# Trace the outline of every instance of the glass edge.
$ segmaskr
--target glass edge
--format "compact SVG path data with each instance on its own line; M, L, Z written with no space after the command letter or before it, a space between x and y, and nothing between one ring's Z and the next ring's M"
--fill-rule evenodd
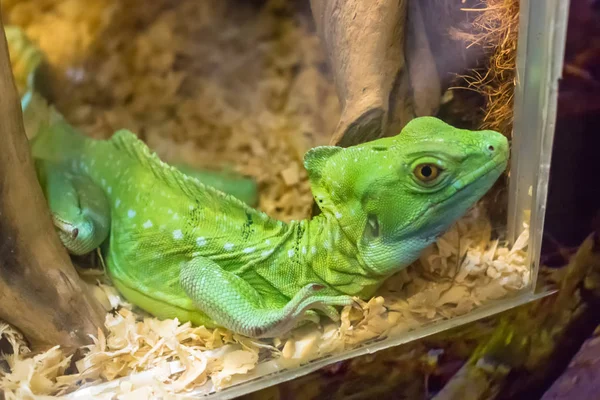
M470 313L433 323L427 326L370 344L338 354L324 357L297 368L281 370L264 375L255 377L220 391L210 392L211 388L200 388L195 392L188 393L188 398L206 397L207 398L230 399L301 377L333 363L340 362L345 360L391 348L472 322L486 318L540 299L555 293L555 290L548 290L537 293L524 289L521 293L510 298L501 299L482 307ZM277 371L277 367L272 367Z
M539 268L539 261L547 200L550 168L557 109L558 83L562 74L569 6L569 0L560 0L553 2L542 0L521 0L521 9L517 61L517 77L515 91L513 142L513 148L520 148L524 145L535 150L532 161L531 153L520 151L511 160L511 173L508 218L508 241L514 243L523 225L525 205L530 203L530 241L526 264L531 266L532 278L532 290L535 290ZM523 166L538 166L537 170L532 169L529 174L525 174ZM535 73L541 74L537 84L531 75ZM542 46L542 50L528 51L537 46ZM545 27L535 32L536 24ZM527 137L519 132L532 132ZM532 187L532 196L528 196L529 187ZM526 143L525 140L534 140L534 143Z
M507 222L507 239L512 246L518 236L517 229L520 220L518 210L516 210L520 187L518 178L520 165L518 157L519 153L515 153L514 149L518 148L523 138L519 135L515 135L514 132L519 130L523 118L522 113L525 96L525 87L523 83L528 60L527 55L529 28L530 0L520 0L519 11L519 20L516 63L515 70L515 80L513 112L513 124L510 165L509 195Z

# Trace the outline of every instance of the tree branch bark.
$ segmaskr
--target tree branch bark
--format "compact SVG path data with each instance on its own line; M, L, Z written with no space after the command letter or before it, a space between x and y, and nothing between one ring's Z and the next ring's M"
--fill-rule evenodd
M89 343L91 334L97 335L98 329L103 327L105 313L100 304L85 288L72 265L68 255L55 233L42 190L38 183L24 129L20 103L13 77L4 30L0 15L0 236L0 318L20 329L34 349L41 349L58 344L68 349L73 349Z
M410 104L404 104L409 88L404 59L404 35L407 7L407 0L379 0L366 2L359 0L311 0L311 7L318 31L332 69L338 94L342 107L342 114L338 125L331 139L331 144L346 147L379 138L385 133L390 105L390 94L394 88L400 86L395 101L403 104L393 108L402 110L412 115Z
M419 2L411 0L311 0L311 7L317 29L332 69L338 95L342 108L340 120L329 144L346 147L376 139L382 136L397 134L408 121L416 116L433 115L439 107L441 95L441 84L427 35Z

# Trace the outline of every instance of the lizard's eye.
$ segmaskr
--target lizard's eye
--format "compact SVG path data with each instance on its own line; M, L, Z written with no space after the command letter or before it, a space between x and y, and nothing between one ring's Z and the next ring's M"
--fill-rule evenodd
M433 164L419 164L413 171L413 173L417 179L423 182L430 182L434 180L440 175L441 169L437 165Z

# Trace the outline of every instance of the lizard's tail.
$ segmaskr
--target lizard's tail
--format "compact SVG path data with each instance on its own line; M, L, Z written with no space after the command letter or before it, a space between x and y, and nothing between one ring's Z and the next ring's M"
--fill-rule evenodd
M24 117L25 125L34 126L29 128L36 132L30 140L33 157L60 162L81 155L85 150L87 141L93 140L79 132L72 126L50 105L38 94L30 91L31 95L30 103L24 111Z
M44 64L45 58L43 52L31 41L20 27L7 25L5 29L11 61L11 65L17 88L22 96L21 103L25 132L30 142L34 157L57 160L67 158L81 151L87 139L66 122L62 116L48 101L43 95L44 91L44 81L45 77L41 70Z

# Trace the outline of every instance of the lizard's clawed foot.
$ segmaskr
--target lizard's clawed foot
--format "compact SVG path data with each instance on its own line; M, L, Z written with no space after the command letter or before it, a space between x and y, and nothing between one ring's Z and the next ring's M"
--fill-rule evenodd
M309 320L317 323L319 319L314 309L324 310L325 315L335 320L339 318L334 306L344 306L352 304L354 300L349 296L335 296L321 294L327 287L321 284L313 283L306 285L301 289L282 307L273 308L265 303L263 295L247 282L230 272L221 269L217 263L206 258L198 257L183 265L180 274L180 282L183 289L199 308L210 318L218 324L237 333L247 336L259 338L267 338L281 336L297 326L299 322Z

